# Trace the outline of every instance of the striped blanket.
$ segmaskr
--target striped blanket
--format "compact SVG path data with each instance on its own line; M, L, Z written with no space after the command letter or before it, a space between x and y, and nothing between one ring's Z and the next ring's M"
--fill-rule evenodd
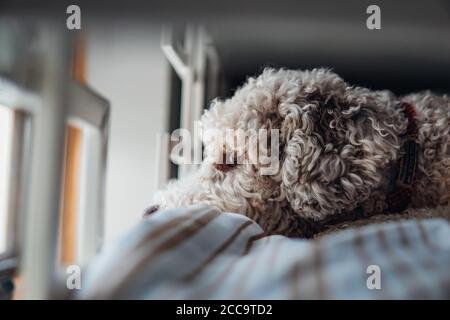
M450 224L442 219L411 220L371 225L361 228L344 230L315 240L292 239L281 236L265 236L261 228L253 221L242 215L230 213L221 213L210 207L193 206L156 213L139 224L114 245L105 250L89 267L82 281L81 299L318 299L381 299L450 298Z

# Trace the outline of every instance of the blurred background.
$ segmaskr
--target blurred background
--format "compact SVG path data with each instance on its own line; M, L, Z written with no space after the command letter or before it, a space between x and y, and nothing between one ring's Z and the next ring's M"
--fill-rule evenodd
M350 83L376 89L389 89L398 95L426 89L444 93L450 91L450 2L442 0L420 1L247 1L166 1L162 3L150 1L11 1L0 1L0 272L5 288L12 287L11 278L21 289L22 297L42 298L54 293L52 282L59 267L75 263L83 265L139 220L145 207L151 203L153 193L170 179L183 176L194 168L179 168L169 161L170 144L168 134L179 127L190 129L214 97L227 98L250 76L256 75L265 67L307 68L330 67ZM368 5L377 4L381 10L381 30L369 30L366 25ZM81 10L81 30L67 30L67 6L77 4Z

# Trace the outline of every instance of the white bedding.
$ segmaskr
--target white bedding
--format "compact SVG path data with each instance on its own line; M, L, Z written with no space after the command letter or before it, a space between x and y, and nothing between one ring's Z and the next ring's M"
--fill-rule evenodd
M140 223L113 246L100 255L88 270L79 298L118 299L318 299L373 299L450 298L450 225L447 221L439 219L401 221L367 226L359 229L346 230L315 240L291 239L281 236L264 236L262 229L253 221L242 215L230 213L221 213L209 207L192 206L157 213ZM376 273L379 266L381 289L369 289L367 284L368 278ZM369 282L369 287L376 285L376 279L372 277Z

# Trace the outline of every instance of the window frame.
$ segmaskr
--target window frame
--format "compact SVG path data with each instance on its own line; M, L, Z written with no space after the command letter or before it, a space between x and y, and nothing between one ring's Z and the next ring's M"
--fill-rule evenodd
M97 234L84 234L87 239L97 239L91 243L83 242L78 238L75 245L83 247L84 252L99 252L103 244L104 232L104 207L106 180L109 127L110 109L110 102L89 87L80 83L76 80L72 80L69 85L69 112L67 122L79 128L84 136L82 139L82 153L90 149L89 142L89 133L99 134L100 138L99 167L100 172L97 173L97 181L96 192L98 195L95 206L98 212L96 216L86 215L84 212L82 219L84 225L89 224L93 224L97 227L91 231ZM83 252L82 257L75 255L83 261L88 258ZM90 170L84 166L81 165L81 170ZM86 158L87 154L81 154L81 158ZM80 172L81 176L86 176L86 172ZM77 222L77 227L82 226ZM83 165L83 159L79 160Z
M0 103L13 110L14 114L12 152L11 163L17 164L12 169L9 179L10 190L15 190L9 193L7 219L8 223L7 230L7 250L0 255L0 275L12 275L20 264L22 258L28 254L23 251L23 233L25 229L23 218L28 216L27 211L29 207L29 183L32 165L32 148L36 147L33 135L33 117L41 111L43 103L41 98L11 81L0 76ZM81 121L87 123L92 129L100 131L100 167L98 193L98 215L94 217L84 217L88 219L99 219L95 222L98 227L96 231L95 242L87 245L91 247L91 252L100 250L103 243L105 187L110 105L108 101L87 86L80 84L74 80L70 80L67 97L68 107L66 122L75 121Z
M38 109L39 101L36 95L17 85L5 78L0 77L0 104L5 107L12 110L13 114L13 122L11 159L10 163L11 169L9 176L9 192L7 212L7 225L6 250L0 254L0 275L9 274L13 274L19 263L20 249L22 241L22 218L25 214L27 197L27 181L29 174L31 151L32 114Z

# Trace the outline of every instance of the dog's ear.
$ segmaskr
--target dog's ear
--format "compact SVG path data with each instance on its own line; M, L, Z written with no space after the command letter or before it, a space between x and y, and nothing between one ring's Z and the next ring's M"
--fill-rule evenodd
M382 177L380 172L395 155L398 148L397 133L389 125L383 107L378 106L377 96L366 89L350 87L337 75L326 70L314 70L302 74L300 88L296 99L288 103L280 103L279 110L282 118L281 135L283 141L282 188L293 210L304 217L319 220L333 214L354 209L358 202L363 201L369 197L371 191L381 183Z

